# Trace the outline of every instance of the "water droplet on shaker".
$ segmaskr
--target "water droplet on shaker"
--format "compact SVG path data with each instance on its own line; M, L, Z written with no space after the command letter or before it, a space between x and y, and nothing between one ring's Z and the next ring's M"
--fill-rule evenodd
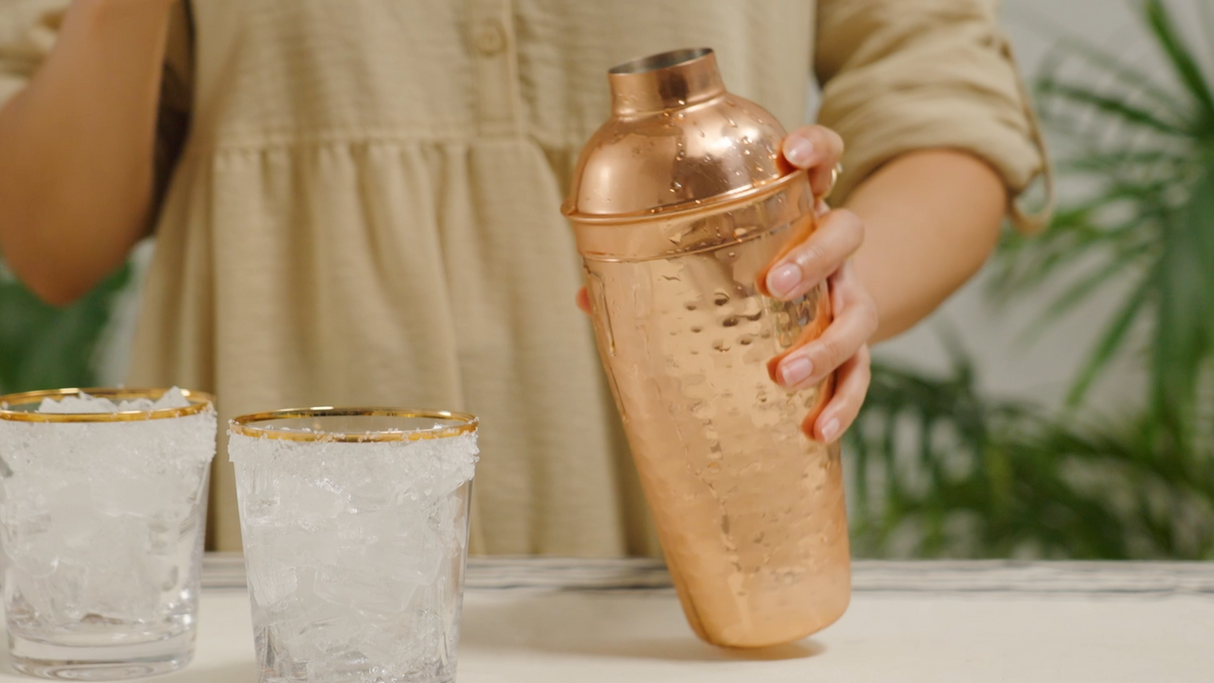
M689 311L693 311L697 310L697 305L693 302L688 302L684 304L685 309Z
M722 321L722 326L727 328L736 327L739 323L739 319L735 316L729 316Z
M686 152L682 150L681 150L676 154L676 159L681 160L685 159L686 157Z
M714 304L719 307L727 304L730 300L729 294L719 289L714 296Z
M682 106L686 104L686 100L682 98L678 98L677 101L678 105Z

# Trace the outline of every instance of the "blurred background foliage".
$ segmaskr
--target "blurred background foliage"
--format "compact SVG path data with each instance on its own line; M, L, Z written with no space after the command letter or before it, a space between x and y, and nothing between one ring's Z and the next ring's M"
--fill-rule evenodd
M68 308L57 308L44 303L31 293L0 262L0 394L51 388L97 386L99 346L109 325L115 300L132 279L132 267L128 264L112 275L90 293Z
M995 256L989 294L997 301L1041 295L1046 285L1061 285L1029 334L1039 332L1087 303L1096 291L1113 285L1126 292L1075 376L1063 412L1048 415L1035 405L983 397L975 388L974 368L961 348L952 343L953 371L945 376L928 376L899 366L879 365L859 427L850 435L855 469L852 519L857 553L872 556L1139 558L1214 559L1214 211L1214 85L1197 45L1188 40L1164 0L1135 0L1136 15L1171 72L1168 80L1140 70L1135 63L1072 36L1063 38L1036 80L1036 102L1045 125L1064 143L1054 148L1057 172L1086 188L1060 210L1048 232L1031 238L1008 232ZM1140 413L1097 416L1082 411L1091 389L1117 353L1146 354L1149 394ZM1214 9L1202 2L1204 43L1214 44Z
M945 333L953 368L935 375L899 364L877 363L867 405L847 444L855 554L882 557L1214 558L1214 234L1214 76L1163 0L1132 0L1137 18L1168 67L1169 79L1142 70L1118 55L1071 36L1062 39L1036 80L1037 103L1046 126L1064 143L1054 147L1059 175L1080 181L1084 190L1062 207L1048 232L1031 238L1008 232L993 261L988 294L994 304L1030 297L1054 297L1027 334L1041 333L1111 286L1126 293L1075 376L1063 411L1051 411L1031 401L990 397L979 392L975 367L960 343ZM60 310L42 304L0 266L0 392L96 384L98 352L118 296L133 277L129 264L76 305ZM1085 410L1092 388L1118 353L1145 354L1150 374L1143 409L1109 416ZM1205 43L1214 45L1214 3L1203 1Z

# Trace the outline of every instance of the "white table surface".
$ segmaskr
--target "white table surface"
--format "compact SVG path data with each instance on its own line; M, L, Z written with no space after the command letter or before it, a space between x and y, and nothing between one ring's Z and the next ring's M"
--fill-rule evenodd
M460 683L516 682L653 682L926 683L1024 682L1039 683L1214 683L1214 564L990 563L857 563L854 573L855 592L850 610L838 623L804 642L750 655L714 649L697 641L688 629L662 568L645 561L480 560L469 568L458 676ZM257 683L248 605L238 558L209 557L205 574L197 654L194 663L181 672L149 680L166 683ZM0 674L2 683L33 680L12 673L5 662Z

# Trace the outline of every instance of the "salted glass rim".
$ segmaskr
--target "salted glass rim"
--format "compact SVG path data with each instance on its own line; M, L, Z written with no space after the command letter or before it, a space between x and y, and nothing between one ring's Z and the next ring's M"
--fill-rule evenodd
M240 416L229 420L229 433L252 438L264 438L304 442L353 443L431 440L452 437L476 432L480 420L472 414L462 412L405 408L320 406L316 407L277 410ZM346 417L379 417L441 420L453 423L424 428L381 429L362 432L328 431L321 428L299 429L261 425L257 423L289 419L314 419L318 422L327 418L341 418Z
M190 403L187 407L89 413L39 413L36 408L46 399L61 400L65 398L85 394L95 398L105 398L115 401L145 399L155 401L172 389L165 388L125 388L99 387L95 388L68 388L17 393L0 396L0 420L36 423L99 423L141 421L182 417L199 414L213 406L215 401L214 396L208 393L184 389L179 390Z

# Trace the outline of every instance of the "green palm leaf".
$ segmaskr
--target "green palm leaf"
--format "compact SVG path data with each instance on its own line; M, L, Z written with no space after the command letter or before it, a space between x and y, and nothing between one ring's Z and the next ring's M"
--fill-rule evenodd
M1165 3L1160 0L1144 0L1143 9L1149 26L1158 44L1162 49L1176 73L1180 82L1186 87L1188 91L1201 105L1202 121L1208 125L1214 118L1214 98L1191 50L1180 35Z
M1074 410L1056 420L1031 407L981 395L965 352L946 340L956 363L946 376L928 376L887 364L878 364L860 424L848 437L857 456L854 514L856 547L860 554L890 554L998 556L1025 552L1047 557L1214 559L1214 428L1198 428L1214 414L1214 99L1192 47L1180 39L1168 7L1159 0L1135 0L1147 31L1175 78L1158 78L1090 44L1067 38L1048 62L1036 84L1044 122L1064 137L1059 172L1084 181L1085 194L1060 210L1049 232L1035 238L1006 234L993 263L991 291L1004 301L1060 284L1032 333L1056 322L1111 286L1124 293L1072 381L1068 404L1079 407L1116 356L1134 349L1151 357L1151 408L1145 414L1095 422ZM1211 33L1214 38L1214 9L1204 7ZM1073 61L1083 65L1077 76L1067 69Z
M1158 310L1153 342L1154 402L1158 413L1177 428L1186 432L1194 425L1197 384L1201 368L1214 357L1214 162L1206 176L1193 187L1192 201L1183 212L1169 215L1165 247L1152 278L1159 282Z
M1184 121L1178 123L1167 121L1148 110L1132 104L1125 99L1099 93L1082 86L1069 84L1052 80L1039 81L1037 89L1040 94L1050 97L1058 102L1091 106L1103 113L1117 117L1126 124L1140 125L1163 134L1184 137L1190 134Z

